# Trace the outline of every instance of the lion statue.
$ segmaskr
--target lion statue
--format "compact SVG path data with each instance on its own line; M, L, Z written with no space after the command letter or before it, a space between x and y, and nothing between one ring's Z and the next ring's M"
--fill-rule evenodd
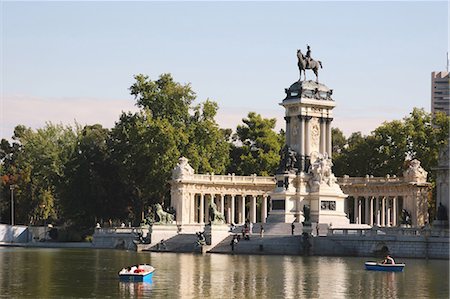
M163 210L161 204L157 203L156 205L155 203L156 215L158 216L159 220L157 223L165 224L169 224L173 222L174 220L174 215L171 214Z

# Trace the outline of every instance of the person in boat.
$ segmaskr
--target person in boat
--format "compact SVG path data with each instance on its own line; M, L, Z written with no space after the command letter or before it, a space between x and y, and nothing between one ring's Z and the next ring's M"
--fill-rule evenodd
M395 262L393 258L389 255L387 255L382 263L383 264L395 264Z

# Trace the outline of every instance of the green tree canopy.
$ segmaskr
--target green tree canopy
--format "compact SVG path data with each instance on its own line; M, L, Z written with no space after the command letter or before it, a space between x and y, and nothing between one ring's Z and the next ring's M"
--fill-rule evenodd
M270 119L266 119L259 115L251 111L243 121L244 125L239 125L233 138L235 142L232 149L232 157L233 161L230 167L230 171L239 175L248 175L255 174L265 176L274 174L280 161L280 150L284 142L284 135L282 131L278 135L274 130L276 122L276 118Z

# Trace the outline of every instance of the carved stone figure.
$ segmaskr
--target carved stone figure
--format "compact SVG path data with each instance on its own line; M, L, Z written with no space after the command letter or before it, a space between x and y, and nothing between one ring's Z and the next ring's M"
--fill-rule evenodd
M188 160L188 159L184 157L180 157L177 166L173 169L172 174L172 178L175 179L181 179L184 177L189 176L194 174L194 169L189 165Z
M287 145L285 145L281 151L281 157L280 164L278 169L278 173L289 172L294 172L298 169L296 168L297 158L297 153L293 150Z
M300 73L300 79L299 79L301 82L301 78L302 70L306 81L306 69L311 69L314 73L316 76L316 82L318 82L318 73L319 67L322 68L322 64L321 61L315 61L314 59L310 58L310 49L309 45L306 57L299 48L297 51L298 65Z
M417 182L421 183L426 182L427 176L427 172L421 167L421 163L419 160L415 159L411 161L410 161L408 169L403 173L403 175L406 181L411 182Z
M218 211L217 206L214 202L211 202L210 207L209 214L211 223L214 224L221 224L225 223L225 219L222 213Z
M157 203L155 206L156 215L158 216L159 221L155 223L164 224L171 224L174 220L174 215L164 211L161 205L162 204Z
M323 155L319 153L312 153L311 156L312 162L310 166L308 171L311 175L309 182L310 188L315 191L321 184L326 184L329 186L333 186L338 181L332 172L332 162L327 153Z

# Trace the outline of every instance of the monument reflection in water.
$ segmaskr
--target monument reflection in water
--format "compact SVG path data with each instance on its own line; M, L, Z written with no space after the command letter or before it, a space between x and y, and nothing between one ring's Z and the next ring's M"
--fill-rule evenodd
M449 292L448 282L449 276L448 261L428 260L403 260L408 266L402 273L389 273L364 270L364 258L279 256L205 254L140 253L114 250L27 249L15 248L0 248L0 263L2 267L0 271L0 298L97 298L101 297L122 298L169 298L359 298L363 297L380 298L448 298ZM124 283L119 281L117 273L124 265L129 265L147 262L156 268L152 283Z

